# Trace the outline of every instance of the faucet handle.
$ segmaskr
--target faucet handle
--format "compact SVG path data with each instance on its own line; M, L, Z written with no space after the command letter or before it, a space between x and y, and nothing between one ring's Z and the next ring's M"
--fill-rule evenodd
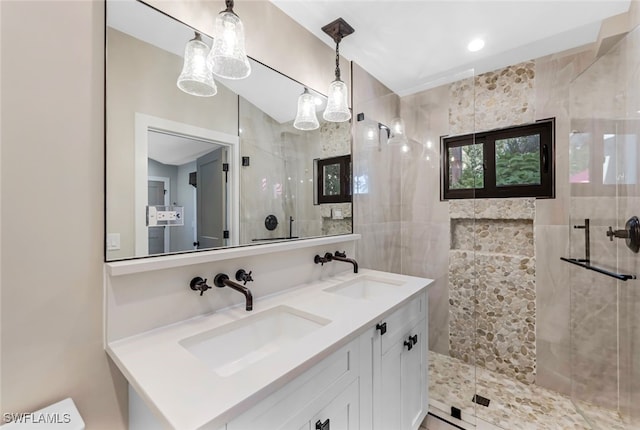
M324 257L320 257L322 256L316 254L314 258L314 263L317 264L321 264L321 266L330 261L331 260L327 258L327 255L331 255L328 253L326 253Z
M243 269L240 269L236 272L235 277L237 281L243 282L243 286L247 284L247 282L252 282L253 280L252 275L251 277L252 271L247 272Z
M347 258L346 257L346 251L341 252L339 251L335 251L334 255L337 257Z
M207 279L204 279L200 277L194 277L190 282L190 288L195 291L200 291L200 296L202 296L205 291L211 288L211 287L206 284Z

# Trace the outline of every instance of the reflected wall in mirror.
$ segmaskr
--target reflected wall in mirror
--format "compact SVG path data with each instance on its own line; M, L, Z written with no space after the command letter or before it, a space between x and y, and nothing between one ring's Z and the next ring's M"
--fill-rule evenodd
M197 97L181 91L175 84L182 68L185 43L194 38L194 29L138 1L107 1L106 64L106 261L114 260L293 239L352 233L351 203L314 205L313 160L351 154L350 123L329 123L320 119L327 98L309 88L316 102L320 125L318 129L301 131L293 127L299 96L306 90L303 85L253 60L250 78L234 81L216 78L217 94L212 97ZM274 229L266 229L265 220L271 214L279 221ZM211 38L202 33L202 40L211 47Z

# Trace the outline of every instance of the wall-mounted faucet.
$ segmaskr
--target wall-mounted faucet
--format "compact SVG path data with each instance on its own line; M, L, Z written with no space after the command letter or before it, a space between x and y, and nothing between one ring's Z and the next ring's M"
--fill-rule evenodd
M200 277L194 277L190 282L190 288L195 291L200 291L200 296L202 296L205 291L209 289L211 289L211 287L206 284L206 279L204 279Z
M251 311L253 307L253 299L251 291L248 288L233 281L227 275L223 273L218 273L214 279L214 285L220 288L227 287L231 288L241 293L245 296L246 302L246 311ZM241 269L236 274L236 278L240 281L249 282L254 280L251 277L251 272L248 273ZM238 279L239 274L243 275L242 279Z
M327 255L331 256L331 260L335 260L349 263L353 265L353 271L354 273L358 273L358 264L354 259L348 258L346 256L346 252L342 252L336 251L333 255L329 254Z
M349 263L353 265L353 269L354 273L358 273L358 263L353 259L346 257L346 253L337 251L333 254L329 253L325 253L324 258L319 255L315 255L314 259L314 263L324 265L324 264L335 260Z

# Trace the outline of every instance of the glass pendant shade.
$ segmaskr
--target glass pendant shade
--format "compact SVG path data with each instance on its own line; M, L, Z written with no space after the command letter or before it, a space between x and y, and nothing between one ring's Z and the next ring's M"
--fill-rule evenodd
M320 127L316 114L316 103L314 98L305 87L304 92L298 97L297 114L293 125L295 129L304 130L314 130Z
M244 30L243 24L239 17L231 11L226 10L220 13L216 18L214 30L214 36L213 45L209 54L208 63L210 69L212 73L220 77L228 79L242 79L247 77L251 72L251 67L246 54Z
M324 119L331 122L343 122L348 121L351 117L351 113L348 106L348 92L346 84L342 81L337 79L330 83L328 94L328 99L326 108L323 114Z
M177 80L177 86L183 91L194 96L207 97L214 96L217 92L217 88L210 70L207 65L207 56L209 52L209 46L201 40L200 35L196 32L196 37L188 42L185 47L184 61L182 71Z
M396 117L391 121L390 132L390 137L387 144L394 145L400 145L398 144L406 145L406 148L408 148L408 142L405 133L405 127L404 122L401 117ZM404 151L404 145L403 148Z

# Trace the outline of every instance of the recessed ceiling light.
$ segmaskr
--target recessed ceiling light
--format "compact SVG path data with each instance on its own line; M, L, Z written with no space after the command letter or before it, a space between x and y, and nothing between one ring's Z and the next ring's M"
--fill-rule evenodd
M467 47L469 51L474 52L481 50L484 46L485 44L484 40L480 39L481 38L477 38L475 39L474 39L470 42L469 43Z

